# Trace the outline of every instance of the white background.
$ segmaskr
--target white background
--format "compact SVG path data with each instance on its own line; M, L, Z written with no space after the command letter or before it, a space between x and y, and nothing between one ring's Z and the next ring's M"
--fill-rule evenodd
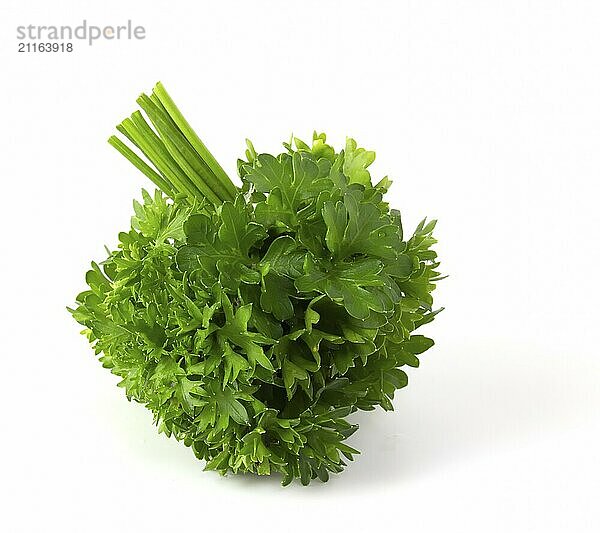
M600 3L591 1L439 1L155 2L3 1L1 7L0 131L2 192L1 303L0 530L11 532L166 531L237 531L584 532L600 530L600 364L598 358L598 199L600 171ZM280 487L275 480L209 474L186 447L157 434L148 411L126 401L113 376L101 367L65 308L84 287L83 275L91 259L104 259L103 245L115 246L117 232L128 227L132 200L148 182L105 142L117 122L135 109L135 97L161 79L211 150L232 175L246 136L262 151L275 152L291 132L308 139L314 129L326 131L338 146L348 134L378 152L374 173L395 179L389 200L402 211L408 230L424 215L439 219L437 247L449 278L440 284L436 301L447 308L426 331L437 340L395 401L396 411L358 414L361 428L350 443L364 452L347 470L324 485ZM79 43L72 54L17 54L17 25L79 25L83 18L96 25L119 25L128 19L147 28L145 41Z

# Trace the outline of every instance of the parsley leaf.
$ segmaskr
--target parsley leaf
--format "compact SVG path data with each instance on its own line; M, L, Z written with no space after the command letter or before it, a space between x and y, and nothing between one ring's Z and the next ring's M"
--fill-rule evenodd
M383 200L391 182L385 177L374 186L368 169L376 155L348 138L344 149L336 152L322 133L314 133L311 144L293 137L280 155L260 154L248 140L245 160L237 161L241 187L233 184L159 83L151 94L138 100L147 118L138 110L117 127L140 155L115 136L109 141L160 189L134 202L130 229L119 234L119 244L102 263L93 263L85 278L88 288L76 297L76 307L70 310L104 366L118 377L127 397L145 405L152 412L159 431L184 442L211 471L281 475L284 486L298 478L303 485L314 479L327 481L331 473L339 473L359 452L345 442L358 428L346 419L355 410L393 409L394 393L409 383L404 367L418 368L420 356L433 346L433 340L414 331L435 319L440 310L433 310L432 291L440 277L433 233L435 221L422 221L412 235L405 236L400 215Z

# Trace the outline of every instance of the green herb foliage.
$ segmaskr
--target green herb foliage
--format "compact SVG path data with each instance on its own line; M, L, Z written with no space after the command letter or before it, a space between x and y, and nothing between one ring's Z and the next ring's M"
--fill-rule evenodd
M242 187L234 186L159 85L153 94L139 99L154 128L137 112L117 128L149 159L154 169L114 136L110 141L160 188L152 195L143 190L143 202L135 202L131 230L119 234L119 245L100 266L94 263L85 278L90 288L77 297L77 307L71 310L106 368L118 376L128 398L148 406L160 431L186 443L210 470L264 474L281 473L284 485L298 477L304 485L316 477L325 482L331 473L338 473L358 452L344 442L358 428L346 420L352 412L380 407L391 411L395 391L408 383L402 366L419 366L418 356L432 346L434 341L414 331L434 318L431 293L439 277L432 233L436 222L421 222L411 237L404 236L399 212L389 208L383 198L391 182L386 178L373 186L368 168L376 154L358 147L351 138L339 153L326 143L325 134L314 135L311 146L296 139L280 155L257 154L251 143L238 166Z

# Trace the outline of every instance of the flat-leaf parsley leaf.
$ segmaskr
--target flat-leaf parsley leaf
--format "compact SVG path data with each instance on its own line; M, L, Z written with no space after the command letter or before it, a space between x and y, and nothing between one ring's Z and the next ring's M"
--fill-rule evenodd
M126 396L150 408L160 431L189 445L210 471L281 474L284 486L297 477L304 485L317 478L325 482L359 452L344 442L358 428L346 419L352 412L377 407L391 411L395 391L408 384L404 366L418 367L420 355L433 345L433 340L413 332L436 317L431 294L439 277L437 255L432 249L435 221L421 221L413 235L405 239L399 212L389 208L383 198L391 182L386 178L373 185L369 169L376 153L360 148L352 138L339 153L327 143L325 134L314 134L311 145L294 138L279 155L258 154L248 140L245 160L237 160L241 187L235 186L186 121L160 83L149 96L143 95L137 100L145 115L137 110L117 127L138 153L115 135L108 140L158 187L154 195L143 190L141 202L135 201L131 229L119 234L119 245L100 265L94 263L85 278L89 288L77 296L73 316L80 323L104 366L120 377Z

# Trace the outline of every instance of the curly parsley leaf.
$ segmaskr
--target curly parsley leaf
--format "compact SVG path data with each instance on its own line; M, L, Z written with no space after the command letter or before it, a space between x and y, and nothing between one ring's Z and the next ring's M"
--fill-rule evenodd
M433 340L414 332L437 317L431 294L440 278L432 233L436 222L423 220L412 235L405 237L400 215L383 200L391 182L386 177L373 186L368 168L376 156L350 139L339 153L316 131L310 144L293 138L279 155L260 154L248 140L245 161L237 161L242 187L234 186L159 83L151 95L139 100L151 124L138 111L117 127L142 155L138 155L115 136L110 142L161 189L152 195L143 190L141 201L135 202L131 228L119 234L119 245L101 264L93 263L85 278L89 288L77 296L73 316L85 328L84 332L103 365L118 377L127 397L148 407L160 431L181 441L211 470L225 473L251 472L261 475L280 474L284 485L298 478L303 485L314 479L327 481L331 473L339 473L359 452L345 442L358 428L346 419L355 410L393 409L394 393L407 385L408 377L403 367L419 367L421 355L433 346Z

